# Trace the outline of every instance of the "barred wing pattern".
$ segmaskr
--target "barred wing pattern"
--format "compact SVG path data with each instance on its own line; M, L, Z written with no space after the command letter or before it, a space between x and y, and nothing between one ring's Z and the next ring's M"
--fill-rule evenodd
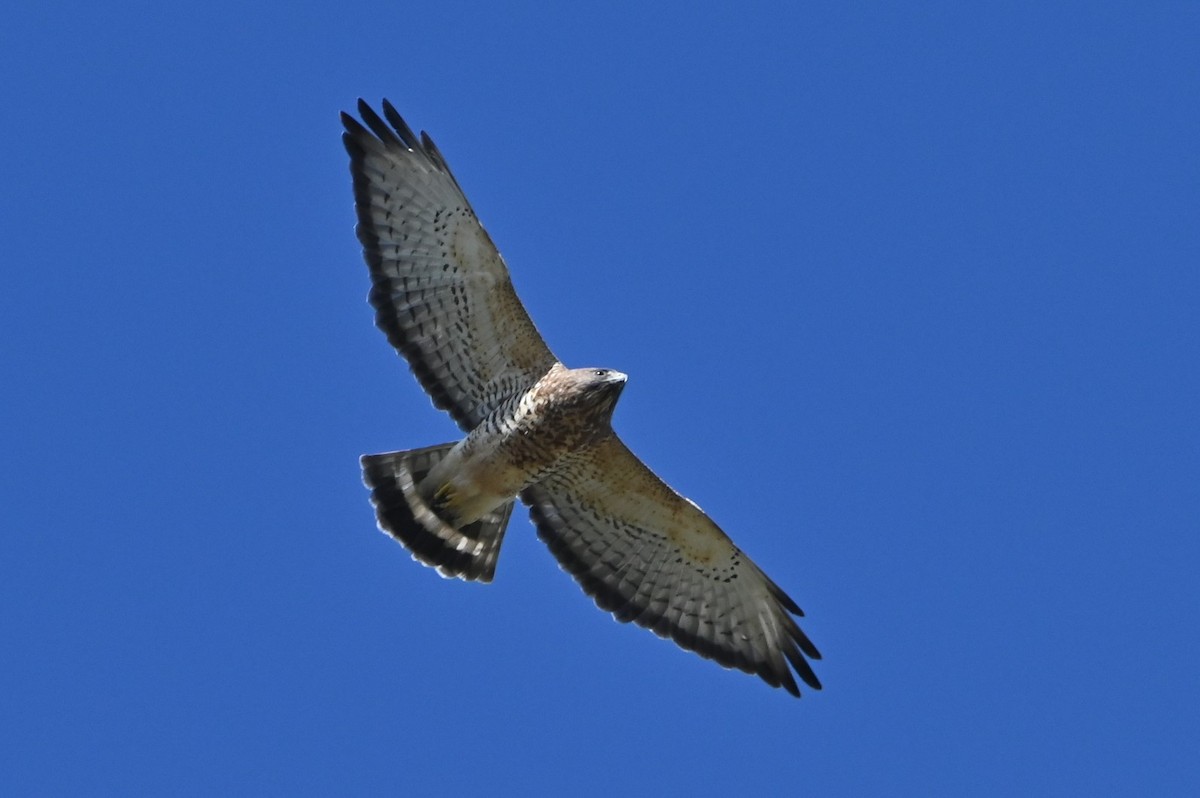
M805 683L817 690L821 686L805 657L819 660L820 654L791 617L803 615L798 606L747 557L732 542L697 506L674 491L655 475L613 434L599 445L572 455L548 477L522 492L521 498L529 506L540 537L598 606L622 622L632 621L726 667L750 672L798 697L799 690L788 664Z
M448 411L463 430L473 429L500 401L532 386L556 361L513 290L508 269L431 139L424 133L418 138L387 100L382 105L386 123L361 99L358 108L363 124L343 112L343 141L350 156L358 220L357 232L373 280L369 300L376 311L376 324L405 358L437 407Z

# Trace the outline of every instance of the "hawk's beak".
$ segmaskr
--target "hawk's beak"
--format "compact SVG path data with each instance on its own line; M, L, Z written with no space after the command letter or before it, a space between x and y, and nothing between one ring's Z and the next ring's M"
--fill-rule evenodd
M596 399L610 408L614 407L624 389L628 376L620 372L610 371L598 386L595 395Z

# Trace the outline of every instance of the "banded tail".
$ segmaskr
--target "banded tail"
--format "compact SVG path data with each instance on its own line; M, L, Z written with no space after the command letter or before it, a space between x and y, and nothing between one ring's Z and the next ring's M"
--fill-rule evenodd
M453 442L426 448L362 456L363 481L371 491L371 501L375 509L379 528L403 544L417 561L435 568L445 578L455 577L470 581L492 582L501 543L513 506L512 500L457 530L444 522L419 494L416 487L427 473L454 447Z

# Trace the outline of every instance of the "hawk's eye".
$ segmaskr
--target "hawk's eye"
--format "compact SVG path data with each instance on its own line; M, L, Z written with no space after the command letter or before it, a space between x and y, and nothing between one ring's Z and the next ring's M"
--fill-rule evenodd
M597 369L593 371L594 376L603 377L607 375L607 370L601 369Z

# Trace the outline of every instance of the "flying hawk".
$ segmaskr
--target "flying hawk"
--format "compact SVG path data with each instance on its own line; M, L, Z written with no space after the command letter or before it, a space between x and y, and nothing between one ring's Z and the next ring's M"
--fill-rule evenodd
M516 295L505 264L434 143L424 132L418 137L385 99L381 118L362 99L357 106L362 122L342 113L358 218L357 232L372 279L369 301L376 311L376 323L409 364L436 407L447 411L467 435L460 441L418 449L362 456L361 464L380 528L406 546L415 558L446 576L489 583L515 497L527 504L540 537L598 606L622 622L632 621L728 668L739 668L799 697L792 671L815 690L821 686L807 660L821 657L794 619L802 610L694 504L667 486L623 444L611 427L611 417L627 375L605 368L568 369L551 353Z

